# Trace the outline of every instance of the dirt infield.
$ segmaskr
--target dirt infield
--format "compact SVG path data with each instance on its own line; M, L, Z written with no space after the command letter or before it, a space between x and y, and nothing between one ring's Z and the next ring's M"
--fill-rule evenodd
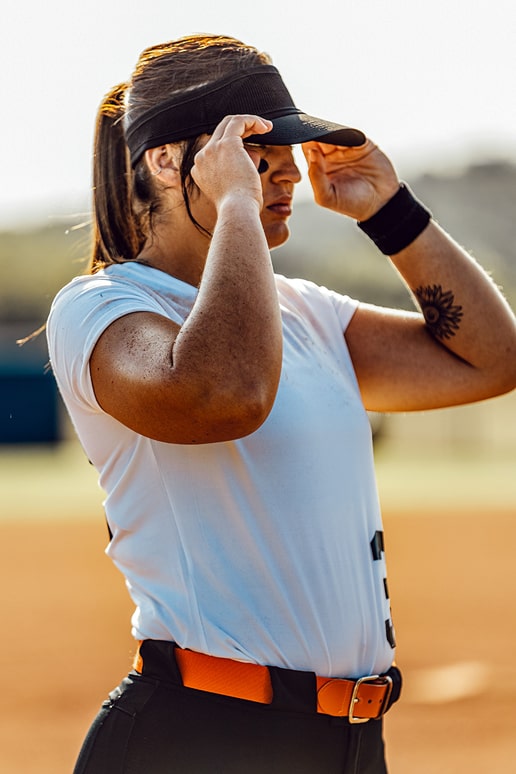
M392 774L432 773L491 774L513 770L516 754L516 709L512 693L516 690L515 644L516 608L513 553L516 536L516 521L508 511L488 514L460 513L412 517L385 514L390 589L399 644L398 660L405 673L405 698L388 716L386 732ZM127 670L133 645L127 630L131 607L121 578L103 555L106 533L100 521L2 524L0 573L4 592L3 686L0 716L0 770L6 774L64 774L71 771L80 740L105 693Z
M494 774L516 770L516 670L515 659L516 607L514 553L516 542L516 520L509 510L483 511L470 511L410 516L388 511L385 515L389 583L398 642L398 662L405 673L405 696L387 718L386 733L391 774ZM102 552L108 536L100 519L9 522L0 523L0 580L3 592L3 687L0 705L0 771L4 774L69 774L85 731L106 693L128 670L133 646L129 633L131 607L122 579Z

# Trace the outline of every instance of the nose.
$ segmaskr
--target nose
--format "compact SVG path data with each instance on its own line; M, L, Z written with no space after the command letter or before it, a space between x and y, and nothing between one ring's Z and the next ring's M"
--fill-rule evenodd
M301 173L295 161L292 151L289 148L288 153L282 154L276 163L271 162L271 169L272 167L271 178L275 182L287 181L294 184L298 183L301 179Z

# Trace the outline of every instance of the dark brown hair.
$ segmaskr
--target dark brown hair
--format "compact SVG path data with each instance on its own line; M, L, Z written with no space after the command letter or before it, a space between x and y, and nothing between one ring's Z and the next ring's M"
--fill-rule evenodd
M192 35L167 43L151 47L142 52L130 82L118 85L106 94L99 108L95 131L93 177L93 249L88 271L94 273L109 264L136 259L152 230L153 217L160 211L160 200L145 160L141 159L132 171L123 127L128 119L133 120L171 95L200 84L214 81L231 72L272 62L268 55L231 37L212 35ZM184 140L181 170L182 190L188 214L193 221L190 210L189 197L196 188L189 174L195 157L197 139Z

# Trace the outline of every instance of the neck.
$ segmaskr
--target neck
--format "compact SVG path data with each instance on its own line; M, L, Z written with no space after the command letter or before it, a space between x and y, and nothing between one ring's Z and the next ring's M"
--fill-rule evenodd
M209 237L198 230L190 221L188 226L182 228L180 224L157 225L152 234L147 240L138 257L138 261L170 274L178 279L195 287L199 285L204 267L210 242Z

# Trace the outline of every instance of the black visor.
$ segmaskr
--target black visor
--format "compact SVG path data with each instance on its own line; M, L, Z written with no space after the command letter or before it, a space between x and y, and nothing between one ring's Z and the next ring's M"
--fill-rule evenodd
M270 64L249 69L175 95L147 111L133 121L129 120L126 129L126 139L130 151L131 163L133 168L147 149L213 132L222 119L227 115L252 114L271 120L273 124L272 130L266 134L249 136L246 140L253 143L271 145L291 145L315 140L342 146L358 146L363 144L366 138L361 131L308 115L297 109L277 69Z

